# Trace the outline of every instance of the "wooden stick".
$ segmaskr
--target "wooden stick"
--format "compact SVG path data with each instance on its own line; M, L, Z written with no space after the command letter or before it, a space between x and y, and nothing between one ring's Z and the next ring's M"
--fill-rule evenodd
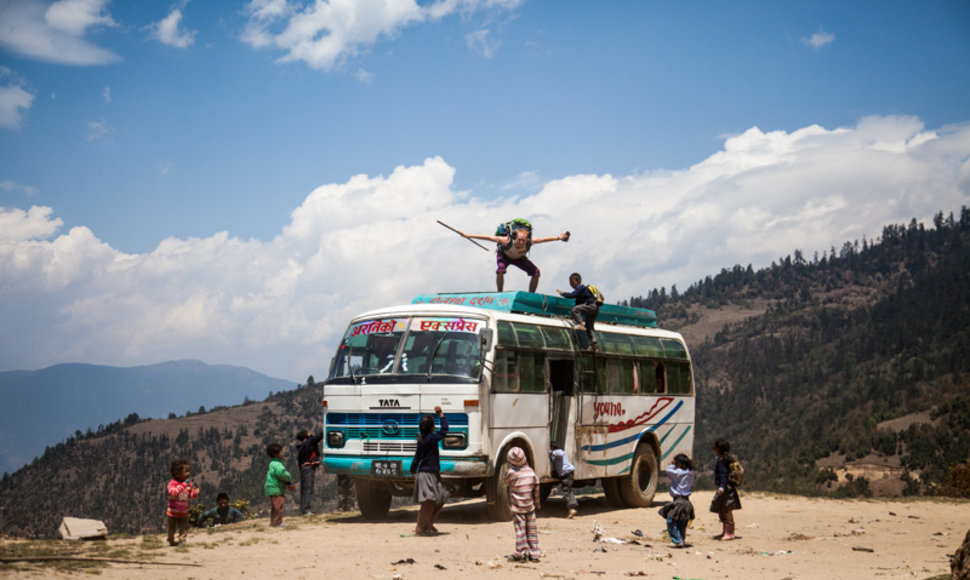
M490 250L481 244L474 240L469 237L458 230L446 224L440 220L436 220L439 224L458 234L469 241L482 248L483 250L490 251Z
M0 562L4 563L21 562L39 562L64 560L130 564L151 565L185 566L192 567L202 567L202 564L191 563L169 562L141 560L130 560L107 558L76 556L36 556L6 557L0 557Z

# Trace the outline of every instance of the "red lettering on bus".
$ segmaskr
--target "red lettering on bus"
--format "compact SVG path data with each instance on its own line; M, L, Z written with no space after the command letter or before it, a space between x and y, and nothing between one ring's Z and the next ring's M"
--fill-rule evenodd
M599 402L594 404L594 415L593 419L595 420L601 416L622 416L626 413L620 402Z

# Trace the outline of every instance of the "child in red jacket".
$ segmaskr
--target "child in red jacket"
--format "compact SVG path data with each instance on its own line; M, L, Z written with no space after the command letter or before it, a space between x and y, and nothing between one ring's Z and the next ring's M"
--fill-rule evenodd
M186 459L176 459L171 464L170 470L173 478L167 485L168 506L167 510L168 522L168 541L171 546L177 546L186 540L190 525L189 518L189 500L198 497L198 489L187 481L191 471L190 462ZM177 542L175 539L175 533L177 527L180 535Z

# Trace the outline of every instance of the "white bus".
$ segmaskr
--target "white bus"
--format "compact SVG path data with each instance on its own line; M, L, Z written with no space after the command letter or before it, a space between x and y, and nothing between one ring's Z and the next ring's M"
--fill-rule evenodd
M585 331L574 329L568 315L573 300L525 292L419 295L411 304L370 311L353 318L341 340L324 387L324 465L327 472L354 478L360 512L370 520L386 516L393 496L410 496L414 487L409 467L416 446L419 418L440 404L450 423L449 433L441 443L441 480L453 487L452 497L486 496L490 517L499 520L512 519L502 478L506 453L513 446L522 447L541 481L544 498L558 481L551 472L550 441L559 442L575 466L576 488L601 483L610 504L649 507L655 494L660 463L681 452L692 455L695 404L692 372L688 349L678 333L657 329L653 311L603 304L595 327L599 349L590 352Z

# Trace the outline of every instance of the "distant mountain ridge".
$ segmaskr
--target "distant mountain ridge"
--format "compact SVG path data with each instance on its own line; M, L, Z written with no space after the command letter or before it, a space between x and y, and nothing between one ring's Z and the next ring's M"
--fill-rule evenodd
M44 449L80 432L92 430L134 413L143 418L163 418L172 413L179 414L213 406L238 404L247 399L262 400L272 391L295 387L296 382L270 377L244 367L225 365L210 365L197 360L176 360L157 364L131 367L117 367L78 363L65 363L34 371L20 370L0 372L0 472L13 472L43 453Z

